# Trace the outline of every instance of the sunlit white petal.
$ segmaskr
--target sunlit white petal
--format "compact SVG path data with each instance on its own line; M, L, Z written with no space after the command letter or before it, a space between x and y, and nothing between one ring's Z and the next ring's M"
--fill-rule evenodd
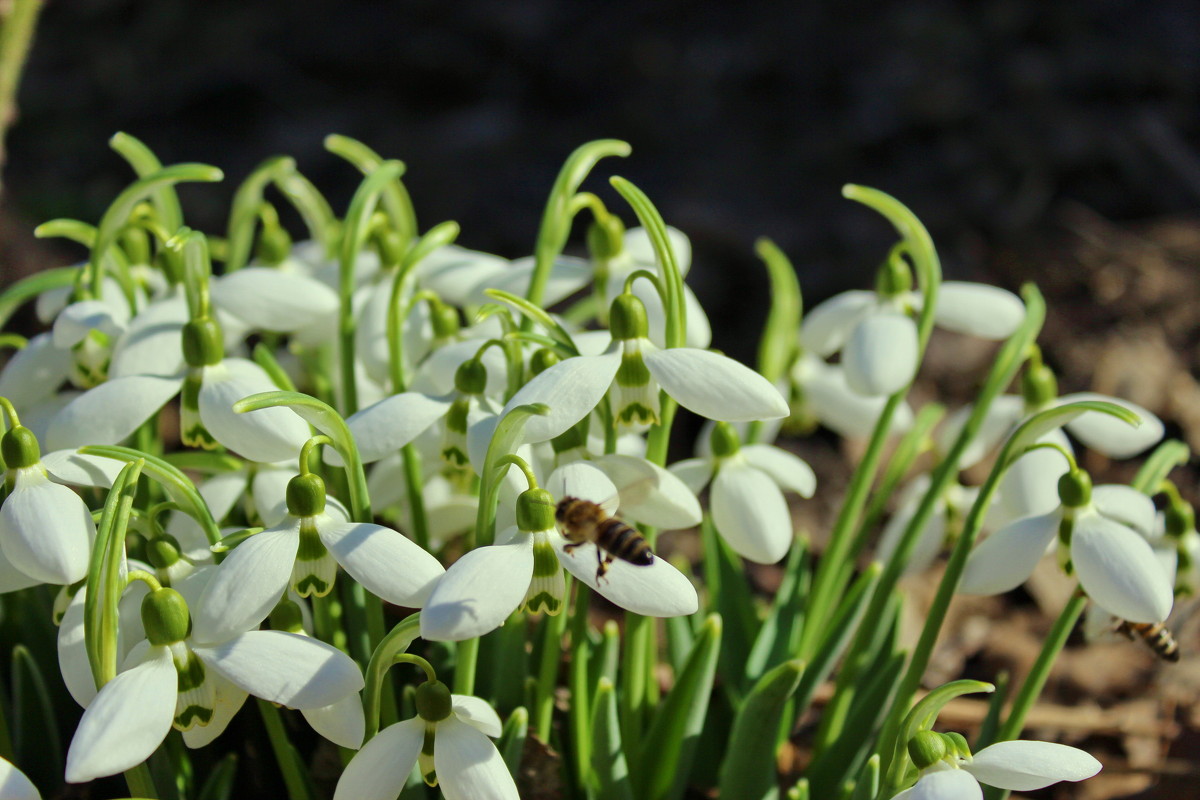
M335 789L334 800L396 800L414 767L425 738L425 722L418 717L391 725L379 732L358 752L346 767Z
M452 707L455 714L462 721L474 727L486 735L495 738L499 738L502 732L502 723L496 712L490 704L478 697L468 695L452 694Z
M395 452L412 441L435 422L446 414L453 400L451 396L435 397L416 392L407 392L390 396L354 414L346 420L353 436L363 463L371 463ZM335 466L342 465L341 459L333 448L326 448L324 452L325 461Z
M778 485L787 490L793 491L805 498L811 498L816 490L816 477L811 467L803 460L793 454L778 447L762 444L753 444L742 446L741 452L752 466L768 474Z
M1095 506L1104 516L1127 525L1145 537L1149 537L1154 529L1156 512L1153 501L1148 495L1129 486L1118 484L1104 484L1093 488L1092 501Z
M213 303L257 329L280 332L292 332L311 324L319 318L336 314L339 301L335 292L319 281L299 273L264 267L245 267L213 281L211 290Z
M888 396L907 386L912 380L917 370L919 350L916 324L909 316L896 312L871 314L860 322L852 332L842 352L842 362L848 386L853 390L867 396Z
M170 295L147 306L136 315L114 347L109 372L110 379L136 375L172 376L181 372L185 366L182 348L182 329L188 318L187 301L181 288L176 288Z
M398 531L370 523L341 523L330 521L321 521L317 528L320 539L346 571L369 591L388 602L411 608L419 608L424 605L435 583L444 573L442 566L433 556Z
M221 642L258 626L268 615L280 599L290 579L299 543L299 520L293 517L291 523L277 529L269 529L246 539L227 555L206 587L197 607L191 609L193 622L193 638L200 643Z
M681 405L702 416L715 420L742 421L783 417L789 413L787 402L776 388L755 371L731 359L713 352L689 348L658 349L651 346L643 346L643 358L651 374L663 389Z
M446 800L520 800L515 783L496 747L482 732L452 716L437 724L434 752L434 761L440 787Z
M876 307L877 301L874 291L852 290L835 296L817 305L805 314L800 335L801 343L804 348L822 357L828 357L840 349L858 322Z
M253 461L274 462L296 458L302 445L310 437L309 427L296 413L287 408L277 407L261 409L243 414L233 412L233 404L249 395L278 390L265 371L255 363L242 359L227 359L220 364L205 368L199 395L199 411L203 423L216 440L228 448Z
M314 730L333 743L349 749L357 749L361 746L365 731L365 720L361 697L355 692L330 705L311 709L301 709L301 712Z
M95 535L95 526L89 509L72 490L50 481L38 466L16 470L13 490L0 506L0 546L6 559L20 572L45 583L68 585L81 580L87 572L91 541Z
M300 634L268 630L247 632L215 646L194 647L193 651L208 665L212 667L233 683L251 694L273 702L295 708L309 708L327 706L363 688L363 679L358 667L348 656L330 645Z
M0 758L0 796L8 800L41 800L41 796L38 790L23 772L5 759Z
M53 450L73 448L89 444L117 444L128 437L178 393L183 380L174 378L140 375L110 380L83 393L61 410L50 425L48 447Z
M960 592L970 594L998 594L1015 588L1028 579L1039 560L1043 557L1058 531L1061 514L1057 510L1047 514L1021 519L1002 528L989 536L973 550L967 562L959 587Z
M1055 404L1061 404L1083 400L1098 400L1116 404L1136 413L1141 419L1141 424L1135 427L1106 413L1092 411L1084 412L1066 425L1068 431L1090 448L1114 458L1129 458L1149 448L1162 439L1164 431L1163 423L1152 413L1141 406L1126 400L1093 393L1077 393L1060 396Z
M534 565L532 536L521 535L509 544L478 547L461 557L436 584L421 614L421 636L426 639L459 641L481 635L497 628L522 601L529 587Z
M517 406L541 402L549 407L548 414L530 417L525 424L523 440L529 442L545 441L561 434L587 415L602 401L620 365L620 355L614 352L601 356L568 358L548 368L520 389L504 406L502 416Z
M961 770L949 769L923 773L916 785L896 795L892 800L982 800L983 796L982 790L977 780L968 773Z
M23 349L16 352L0 372L0 396L4 396L18 408L23 409L53 393L65 380L71 368L71 350L55 347L48 332L32 337Z
M793 539L792 523L788 506L778 485L765 473L747 463L729 460L719 468L713 481L710 497L712 518L716 529L735 552L753 562L766 564L775 563L782 559L790 547Z
M1071 558L1082 586L1092 600L1116 616L1131 622L1152 623L1166 620L1173 603L1172 587L1147 541L1121 524L1094 513L1080 516L1076 521L1071 540Z
M1059 781L1079 781L1093 776L1101 770L1101 763L1085 751L1069 746L1050 742L1015 740L996 743L976 753L971 761L963 765L963 769L969 772L982 783L1013 791L1032 791Z
M969 282L946 281L940 285L938 301L935 312L935 321L939 326L949 330L993 340L1001 340L1010 336L1025 318L1025 308L1020 298L1007 290L984 284Z

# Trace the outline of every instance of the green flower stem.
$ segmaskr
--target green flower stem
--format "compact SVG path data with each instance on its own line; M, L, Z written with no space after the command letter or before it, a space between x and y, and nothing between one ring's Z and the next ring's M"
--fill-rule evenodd
M126 530L137 485L145 462L139 459L128 464L122 469L107 496L90 559L85 600L85 646L97 690L117 675L118 602L126 585L120 575L120 567L123 561Z
M474 694L476 673L479 654L479 641L477 637L460 642L457 647L453 689L454 693L470 695Z
M118 132L109 139L109 146L126 160L141 178L159 172L163 167L156 155L140 140L125 132ZM182 225L183 219L178 197L172 185L166 185L155 190L149 195L159 222L168 234L172 234Z
M313 621L317 638L330 644L349 655L349 642L342 623L343 613L342 603L333 592L323 597L312 597L312 603Z
M156 799L160 797L152 777L148 763L143 763L124 771L123 776L132 797Z
M569 237L573 216L582 206L574 200L579 187L600 159L609 156L627 156L631 151L630 145L620 140L596 140L580 146L567 159L559 173L553 186L544 211L534 252L535 264L526 296L529 303L540 307L555 259L560 255ZM522 322L522 330L529 331L533 323L526 317Z
M767 269L771 292L771 305L760 341L758 353L758 372L774 385L782 380L796 357L798 349L797 333L800 328L803 312L803 302L800 284L795 270L790 260L770 239L763 237L756 241L755 250ZM746 443L757 443L762 439L763 422L756 419L748 425Z
M3 142L11 123L17 119L17 90L30 47L35 34L37 21L44 0L14 0L4 17L0 30L0 167L5 159Z
M382 200L390 224L405 245L417 235L418 226L412 201L401 179L404 169L402 162L395 162L401 164L401 171L384 188ZM363 143L347 136L332 133L324 141L325 149L347 160L365 174L369 173L378 168L385 161L380 155Z
M1187 463L1190 457L1190 448L1179 440L1169 440L1160 444L1140 468L1132 483L1132 487L1150 496L1158 493L1168 474L1176 467Z
M339 356L341 360L341 373L343 414L348 416L358 410L357 386L355 378L355 337L356 323L352 301L355 288L355 267L359 253L369 234L372 216L386 187L398 180L405 166L399 161L384 161L375 167L360 184L352 200L345 219L339 256Z
M652 711L649 684L653 681L654 651L654 619L630 612L625 613L625 646L622 656L622 689L619 699L622 727L622 739L629 753L636 752L641 745L642 734L651 717Z
M210 317L210 292L211 264L206 237L200 232L182 228L171 246L182 256L190 317L194 320Z
M580 787L591 785L591 738L592 722L589 668L592 658L592 645L589 637L590 627L588 616L590 608L590 590L583 582L575 581L575 596L571 611L571 658L568 677L568 684L571 700L569 712L570 738L575 769L575 784Z
M430 550L427 512L425 508L423 492L423 477L421 455L414 444L410 443L401 448L401 454L410 513L411 531L417 544L426 551Z
M797 657L810 663L831 607L849 579L842 568L849 558L853 533L859 521L882 457L884 445L890 432L893 416L909 390L907 386L888 398L874 429L864 456L855 472L831 534L829 544L819 563L814 580ZM870 188L849 184L842 188L844 197L867 205L888 219L902 238L902 246L912 260L923 299L918 322L918 364L922 360L932 331L941 277L940 261L928 232L912 212L889 195Z
M420 635L420 612L411 615L400 622L380 641L372 654L365 673L364 701L365 727L364 746L380 729L380 716L384 683L387 670L396 662L396 657L405 651Z
M878 752L883 757L885 771L890 769L893 751L897 746L898 727L900 716L911 700L925 671L943 621L1000 482L1008 467L1041 437L1087 411L1099 411L1135 425L1139 422L1137 415L1120 406L1102 401L1079 401L1048 409L1038 413L1025 422L1009 437L964 522L962 532L952 552L936 594L927 613L925 624L904 676L897 690L893 705L880 736L881 748Z
M662 273L662 288L664 292L665 330L665 344L668 348L685 346L686 337L686 315L684 305L683 278L668 235L666 224L655 206L639 188L624 178L615 176L609 180L613 186L631 206L649 237Z
M1008 741L1018 737L1023 727L1026 716L1041 694L1057 656L1063 649L1072 630L1086 608L1088 598L1082 591L1076 590L1060 614L1046 638L1037 658L1013 700L1011 708L997 736L995 741ZM980 742L977 748L993 742Z
M260 698L255 698L288 794L289 800L317 800L317 795L305 764L289 739L278 708L269 702Z
M388 348L389 368L393 392L398 393L407 391L408 381L403 360L402 327L410 307L407 297L409 293L414 268L431 253L454 242L460 231L459 225L451 220L435 226L420 238L406 254L391 280L386 326Z
M255 230L266 187L283 176L294 171L297 166L293 158L284 156L275 156L264 161L249 174L234 193L227 230L228 250L225 261L225 272L229 273L245 266L251 255Z
M561 613L554 616L544 616L542 625L543 635L540 661L537 678L535 717L535 730L539 739L544 742L550 741L555 692L562 649L562 636L566 627L567 615Z

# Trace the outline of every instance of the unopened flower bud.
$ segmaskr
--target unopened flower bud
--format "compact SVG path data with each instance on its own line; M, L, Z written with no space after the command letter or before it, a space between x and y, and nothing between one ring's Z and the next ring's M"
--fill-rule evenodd
M551 494L546 490L539 488L532 488L522 493L518 498L516 508L516 519L518 528L523 531L529 532L550 530L554 528L555 512L556 505Z
M324 512L326 500L325 482L316 474L304 474L293 477L288 483L286 493L287 508L290 515L297 517L311 517Z
M1090 503L1092 491L1092 481L1088 473L1082 470L1077 469L1069 471L1060 477L1058 483L1058 493L1063 505L1067 507L1078 508Z
M624 293L615 297L610 307L609 326L613 339L620 340L643 338L648 337L648 323L645 307L641 299L630 293Z
M180 593L170 588L160 588L149 593L143 600L141 606L142 623L148 640L154 646L169 645L185 639L190 629L190 618L187 603Z
M423 683L416 688L416 709L419 716L429 722L438 722L449 717L452 711L452 702L451 693L444 683L435 680Z
M5 433L0 440L0 449L5 465L11 470L32 467L40 461L40 450L36 435L28 428L18 425Z
M926 730L917 733L908 743L908 751L915 767L919 770L923 770L940 761L947 755L947 743L941 734Z

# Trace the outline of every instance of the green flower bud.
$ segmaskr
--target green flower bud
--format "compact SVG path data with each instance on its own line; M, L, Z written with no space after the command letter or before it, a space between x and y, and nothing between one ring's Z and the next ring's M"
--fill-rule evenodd
M1092 481L1087 472L1079 469L1074 469L1061 476L1058 482L1058 493L1063 506L1074 508L1082 507L1091 501Z
M1041 408L1058 396L1058 388L1057 379L1053 371L1043 363L1036 363L1027 367L1022 376L1021 383L1021 393L1027 407L1032 408Z
M0 440L0 454L3 458L5 465L10 469L24 469L36 465L40 460L40 448L35 434L29 428L19 425L4 433Z
M376 233L375 242L382 264L385 268L399 265L403 261L407 249L405 244L396 231L389 229Z
M648 325L645 307L642 301L632 293L624 293L615 297L610 307L609 325L611 334L614 339L624 340L648 337Z
M461 324L458 310L452 306L439 301L430 303L431 320L434 340L444 340L449 339L457 335L461 329Z
M1164 511L1165 532L1168 536L1178 539L1195 527L1195 514L1192 505L1184 501L1170 503Z
M608 214L593 221L589 226L587 232L587 247L593 258L600 260L609 260L621 253L624 248L624 240L625 226L616 215Z
M556 351L549 348L541 348L534 352L530 358L530 371L533 376L538 375L550 367L560 362L561 358Z
M173 644L186 638L190 630L190 617L186 601L180 593L170 588L160 588L149 593L143 600L141 606L141 613L143 625L147 638L151 644L156 646Z
M295 476L289 481L286 491L286 497L288 513L295 517L311 517L323 512L326 504L326 494L324 481L317 475L309 473Z
M519 495L516 507L516 519L518 528L522 531L529 532L551 530L555 528L555 512L556 504L551 494L546 490L539 488L531 488Z
M710 445L713 456L717 458L724 458L736 454L740 448L740 439L734 427L727 422L716 422L710 436Z
M302 615L299 605L293 601L285 597L274 607L269 616L269 622L272 630L299 633L303 632Z
M917 733L908 743L908 751L915 767L919 770L923 770L944 759L947 754L947 744L942 735L932 731L924 730Z
M157 570L167 570L180 561L180 548L177 540L169 534L164 534L147 542L146 549L147 561Z
M947 732L941 734L946 741L948 753L963 758L971 758L971 751L968 743L963 735L957 732Z
M206 317L188 321L182 328L182 347L185 361L189 367L196 368L217 365L224 357L223 335L220 325L211 318Z
M876 276L876 293L882 297L891 297L911 291L913 284L912 273L907 263L902 256L894 253L880 266Z
M452 702L451 693L444 683L436 680L418 685L416 692L416 703L417 714L423 719L429 722L438 722L449 717L452 711Z
M256 257L260 262L270 265L278 264L285 260L291 253L293 243L292 238L285 228L275 224L266 226L262 230L256 249Z
M474 357L465 361L458 367L455 377L455 386L458 392L465 394L479 395L483 393L487 384L487 370L481 359Z

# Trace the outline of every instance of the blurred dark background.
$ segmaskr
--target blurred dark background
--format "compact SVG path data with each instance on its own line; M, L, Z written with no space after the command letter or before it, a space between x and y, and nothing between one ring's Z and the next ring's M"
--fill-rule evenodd
M606 161L589 185L619 207L603 179L618 172L643 187L669 221L694 237L697 268L690 279L719 327L716 344L747 355L761 315L748 319L741 304L766 295L751 249L758 235L772 236L798 264L810 302L849 285L867 285L893 234L873 214L841 199L838 188L847 180L876 186L907 202L932 229L950 277L993 278L993 252L1044 232L1059 204L1072 200L1112 220L1145 219L1192 209L1200 199L1200 128L1195 97L1200 80L1200 6L1190 0L1041 2L1033 0L729 4L686 2L604 4L419 0L415 2L50 0L44 12L19 96L20 117L10 133L6 184L8 210L30 225L60 215L94 221L132 175L105 142L118 129L140 136L166 163L203 160L226 170L225 184L182 189L189 224L220 234L234 187L262 158L286 152L344 212L359 175L322 149L322 137L333 131L359 138L386 156L403 159L422 228L448 218L463 224L462 244L515 257L530 252L546 194L565 155L587 139L616 136L634 145L631 159ZM731 276L750 281L754 294L728 292Z

